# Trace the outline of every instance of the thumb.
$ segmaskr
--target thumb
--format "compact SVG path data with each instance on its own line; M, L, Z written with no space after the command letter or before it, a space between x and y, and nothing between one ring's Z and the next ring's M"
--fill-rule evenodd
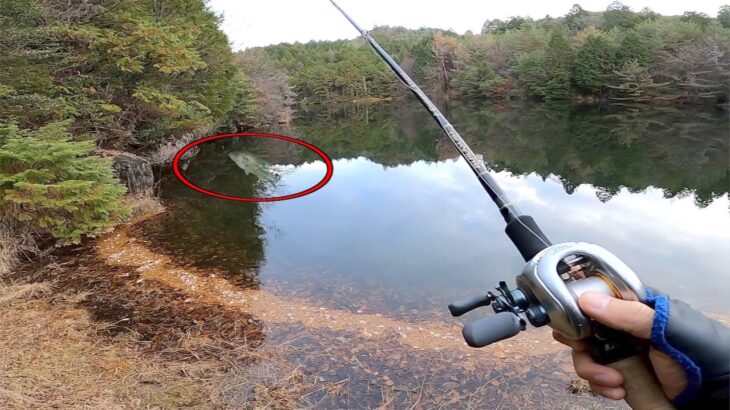
M612 328L624 331L631 334L636 337L646 339L650 339L655 310L638 301L626 301L595 292L587 292L579 297L578 302L581 309L584 313L600 323Z

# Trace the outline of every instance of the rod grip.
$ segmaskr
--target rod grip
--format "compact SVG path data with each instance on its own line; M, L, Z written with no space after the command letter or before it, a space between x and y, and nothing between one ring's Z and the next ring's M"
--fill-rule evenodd
M521 215L508 222L506 227L505 232L519 251L525 261L529 261L539 252L551 245L551 243L540 229L534 219L528 215Z
M624 388L626 392L625 400L630 407L635 410L673 410L674 407L665 395L657 378L646 362L644 357L640 355L636 355L608 364L608 366L617 370L624 376Z

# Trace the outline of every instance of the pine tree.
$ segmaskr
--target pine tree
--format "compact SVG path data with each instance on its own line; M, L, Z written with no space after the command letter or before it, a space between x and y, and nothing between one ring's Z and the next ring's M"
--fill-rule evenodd
M730 5L722 5L718 13L717 18L722 27L726 28L730 28Z
M663 92L672 82L654 83L653 79L647 68L642 65L638 61L634 60L628 62L619 70L615 72L615 77L613 83L607 86L615 91L610 99L617 101L630 102L646 102L660 98L665 94Z
M516 68L517 75L519 80L523 85L525 89L525 93L529 96L534 96L544 98L546 92L545 87L548 80L546 70L544 53L537 51L523 56L518 60Z
M647 45L641 40L635 30L632 29L627 31L616 52L617 66L621 67L626 63L632 61L637 61L642 65L648 63L649 51Z
M600 93L602 89L606 84L614 68L615 59L614 55L614 51L606 39L602 36L590 36L583 45L577 54L573 64L573 81L576 86L592 93Z
M686 11L682 16L679 21L693 23L703 28L707 27L711 23L711 19L708 15L704 13L700 13L692 11Z
M121 201L126 188L113 177L110 161L90 154L95 144L91 141L72 141L66 129L68 122L56 122L34 131L22 130L14 125L0 126L0 216L27 224L64 242L78 243L84 235L98 235L105 229L119 222L129 213Z
M494 89L503 84L504 79L495 73L493 69L484 61L478 61L464 68L455 79L456 88L463 96L471 98L486 98L503 97Z
M565 18L566 24L569 29L578 31L586 28L587 26L585 19L588 13L578 4L574 4Z
M603 29L607 31L615 27L625 29L629 29L634 27L641 21L641 17L635 13L632 12L629 7L618 1L613 1L607 8L603 15L604 19Z
M568 97L570 93L570 68L572 57L570 46L562 31L558 30L553 30L548 46L545 53L545 57L547 80L544 93L546 99L564 99Z

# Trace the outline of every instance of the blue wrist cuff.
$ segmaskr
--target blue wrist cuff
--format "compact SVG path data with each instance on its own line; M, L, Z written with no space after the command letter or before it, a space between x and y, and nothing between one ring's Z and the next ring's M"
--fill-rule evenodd
M672 401L675 406L680 407L691 403L701 387L702 381L702 377L701 370L693 360L685 354L670 345L666 337L667 325L669 317L669 300L667 296L661 295L655 295L647 288L647 304L655 310L655 316L652 327L651 337L651 341L654 347L665 353L683 368L687 378L687 388Z

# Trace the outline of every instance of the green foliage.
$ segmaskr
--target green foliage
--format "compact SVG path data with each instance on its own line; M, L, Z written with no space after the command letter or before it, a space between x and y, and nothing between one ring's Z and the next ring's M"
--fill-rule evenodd
M518 61L516 69L520 82L524 84L527 95L533 96L550 100L564 99L569 97L570 91L570 66L572 58L570 47L562 32L555 29L551 35L547 47L544 51L537 51L524 56Z
M587 26L586 18L588 14L579 4L574 4L565 18L565 22L567 26L570 30L575 30L577 31L585 29Z
M253 103L256 97L256 91L246 73L239 69L234 78L233 86L236 92L234 99L234 104L229 113L227 127L231 129L242 129L251 121L249 120L257 115L256 110Z
M572 66L573 83L580 88L593 93L600 93L613 71L615 62L615 55L614 50L603 36L590 36L586 41L578 52Z
M573 59L570 46L563 32L555 29L551 35L545 55L545 60L547 69L545 91L545 98L551 100L568 98L570 91L570 67Z
M370 32L381 44L428 93L440 97L439 91L453 91L465 97L477 99L519 97L553 100L567 99L572 95L592 94L600 99L608 96L607 87L619 87L614 70L620 71L628 64L636 61L655 84L669 83L663 93L679 102L723 101L722 86L726 87L730 65L730 28L730 6L722 7L718 16L719 25L699 13L689 12L682 16L662 16L647 8L635 13L626 5L615 1L603 12L587 11L576 3L563 18L544 18L536 21L516 16L508 20L489 20L484 23L481 34L468 33L462 36L430 29L409 30L397 27L378 27ZM400 96L403 89L363 40L283 44L246 51L245 56L261 52L270 58L273 69L285 69L302 105L314 102Z
M645 21L654 21L660 18L661 16L647 7L645 7L638 13L642 22Z
M517 62L516 70L520 83L522 83L525 88L525 92L527 95L536 96L541 98L545 96L545 88L544 88L546 79L545 64L545 59L543 53L538 52L534 52L524 56Z
M616 66L620 67L631 61L637 61L641 64L647 64L649 57L649 50L647 46L633 29L627 31L618 48L616 51Z
M519 30L524 26L533 21L528 17L515 16L506 21L503 21L498 19L492 20L487 20L483 25L481 32L482 34L493 33L504 33L511 30Z
M629 7L617 1L613 1L608 7L604 13L604 23L602 27L605 30L610 30L614 28L629 29L634 27L641 21L641 17L631 11Z
M663 98L667 88L671 82L659 83L654 82L646 67L642 66L639 61L633 60L625 63L620 70L616 70L613 82L607 86L614 90L614 92L611 98L617 101L640 102L647 102L656 99Z
M704 13L701 13L690 11L684 13L680 19L680 21L685 22L692 23L697 25L703 28L708 26L711 22L711 18Z
M312 42L305 44L281 44L259 49L248 50L242 53L243 59L263 60L261 56L255 56L262 52L273 61L272 69L284 69L290 77L290 82L299 98L308 101L326 101L349 100L373 97L391 97L398 91L397 84L390 71L372 51L367 43L361 40L353 41ZM373 37L396 58L417 81L423 81L427 74L438 68L432 46L435 30L409 30L401 28L379 27L370 32Z
M91 141L74 142L66 130L68 124L56 122L34 131L21 130L16 125L3 125L0 129L0 214L5 218L10 218L29 225L62 241L77 243L83 235L96 235L117 223L129 213L120 200L126 189L112 176L110 161L90 154L95 144Z
M113 1L3 0L0 10L0 123L13 124L0 127L0 216L27 224L64 242L78 242L83 235L94 235L120 221L128 212L119 201L125 190L114 178L110 161L91 155L94 145L124 149L131 144L152 143L191 131L205 129L224 124L237 128L247 127L256 110L251 96L253 88L248 79L236 66L226 36L218 29L219 18L208 9L203 0L117 0Z
M233 86L237 72L226 36L218 28L218 17L207 9L203 0L178 0L161 3L154 0L121 0L113 2L99 2L79 8L58 1L6 0L0 10L0 48L6 56L0 66L0 83L17 90L13 95L0 95L0 118L18 123L22 127L36 127L48 122L73 118L71 129L74 135L91 134L104 143L122 148L134 140L154 142L165 136L182 134L191 130L210 127L225 121L230 110L245 103L234 99L239 95Z
M730 28L730 5L723 5L720 9L718 13L717 18L721 26L725 28Z
M498 98L503 96L499 91L500 86L504 84L504 79L495 73L493 69L484 61L479 61L459 71L458 75L454 81L457 89L461 95L471 98Z

